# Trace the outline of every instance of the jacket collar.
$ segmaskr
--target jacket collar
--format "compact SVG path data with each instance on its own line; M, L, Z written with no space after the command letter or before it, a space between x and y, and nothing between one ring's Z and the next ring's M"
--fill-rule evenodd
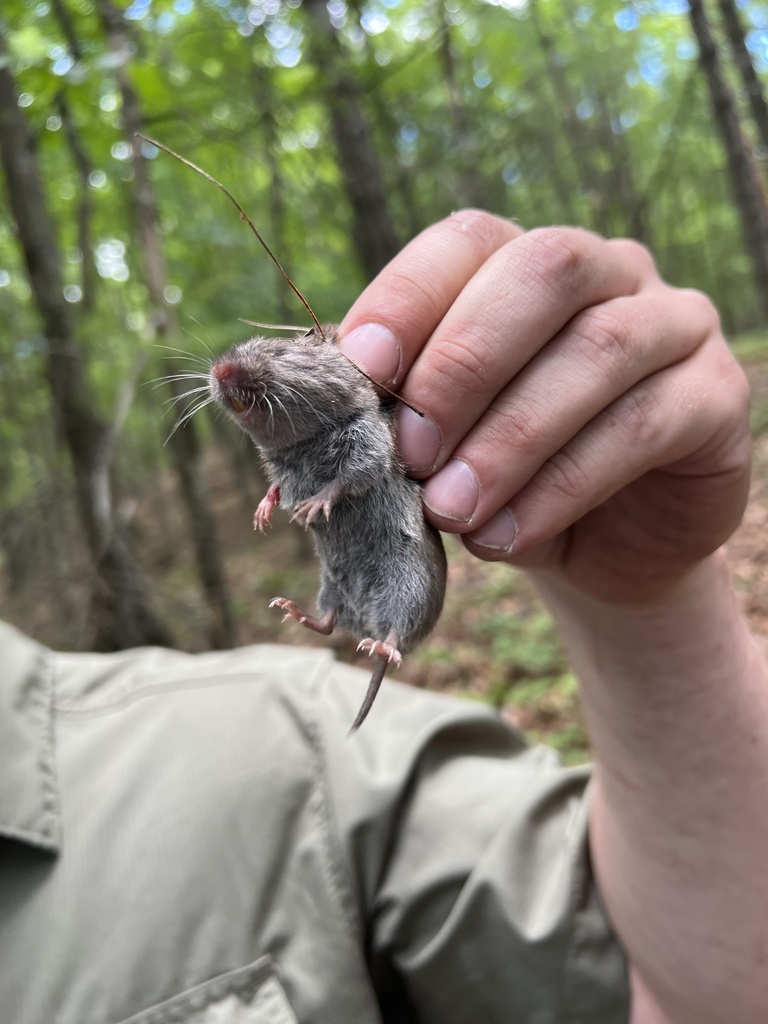
M10 626L0 622L0 836L21 840L54 853L60 847L60 828L58 786L53 745L53 659L48 651Z

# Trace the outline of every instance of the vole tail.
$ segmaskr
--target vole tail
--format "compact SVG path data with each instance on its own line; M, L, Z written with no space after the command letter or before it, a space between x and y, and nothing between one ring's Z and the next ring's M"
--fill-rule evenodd
M372 706L379 689L389 663L389 659L386 655L375 654L376 661L365 697L360 709L347 735L347 739L356 732L366 718Z

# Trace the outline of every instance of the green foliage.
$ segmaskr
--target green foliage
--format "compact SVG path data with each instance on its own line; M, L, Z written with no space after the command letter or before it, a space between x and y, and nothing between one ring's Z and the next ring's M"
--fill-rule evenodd
M563 654L550 617L543 611L537 610L526 615L489 614L475 625L471 632L472 638L479 643L489 646L493 658L504 665L507 673L515 677L533 677L550 676L564 670Z
M741 333L730 341L730 347L739 360L746 362L756 359L763 360L768 356L768 332L762 329L754 331Z

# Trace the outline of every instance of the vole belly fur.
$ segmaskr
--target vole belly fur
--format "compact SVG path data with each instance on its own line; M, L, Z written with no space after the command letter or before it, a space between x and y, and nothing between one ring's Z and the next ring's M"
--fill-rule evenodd
M442 608L446 574L445 554L438 532L424 520L420 486L406 477L396 455L393 399L380 400L372 386L337 348L332 331L323 336L314 331L295 339L258 338L234 347L213 363L210 377L212 393L259 446L272 487L256 513L255 524L263 530L278 502L312 530L321 564L321 586L317 601L321 619L305 614L290 601L279 597L273 602L306 626L328 634L336 623L356 636L377 661L366 699L352 729L358 728L370 708L389 660L400 663L400 653L410 651L433 628Z

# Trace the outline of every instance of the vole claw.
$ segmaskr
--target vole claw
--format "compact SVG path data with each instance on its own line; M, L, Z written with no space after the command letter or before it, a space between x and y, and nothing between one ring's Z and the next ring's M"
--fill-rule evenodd
M318 500L318 497L313 497L297 503L291 516L290 521L300 521L306 530L317 519L322 511L327 521L330 517L332 503L330 499Z
M277 607L286 612L282 621L285 622L293 619L303 625L308 620L306 615L292 600L280 597L277 597L269 602L269 608Z
M380 655L386 658L389 663L393 662L397 668L402 664L402 655L396 647L387 641L375 640L371 638L365 638L358 644L357 651L367 651L369 656Z
M272 513L275 507L278 507L280 502L280 490L278 486L273 485L259 504L254 514L253 527L263 533L266 526L270 525Z
M277 607L286 612L283 618L283 622L293 619L303 626L321 634L328 635L332 632L335 624L335 614L333 610L328 611L320 618L304 613L292 600L281 597L275 597L269 604L270 608Z

